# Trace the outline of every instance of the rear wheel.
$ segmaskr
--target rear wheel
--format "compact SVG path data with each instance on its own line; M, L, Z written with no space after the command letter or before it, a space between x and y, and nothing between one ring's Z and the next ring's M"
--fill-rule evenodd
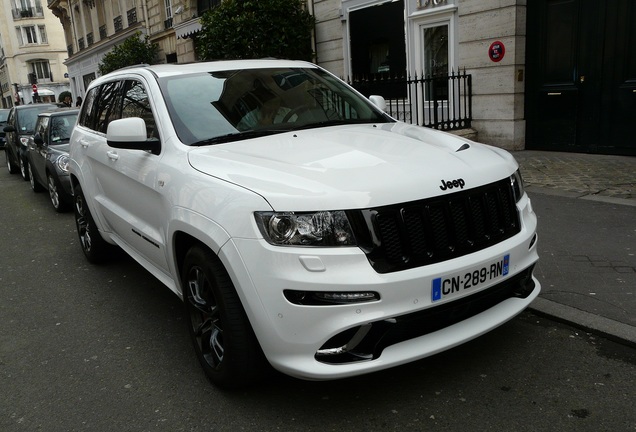
M81 247L87 259L93 263L103 262L112 246L103 239L99 233L96 225L86 202L81 186L77 184L74 190L74 210L76 225Z
M264 358L243 307L229 276L216 256L209 250L200 246L194 246L187 253L184 260L182 276L183 296L189 328L196 354L209 380L220 387L229 389L244 387L252 383L263 372Z
M48 190L51 202L54 208L58 212L65 212L68 208L68 204L62 200L60 195L62 190L58 182L55 178L51 173L47 173L47 182Z
M29 181L29 177L28 166L27 168L28 163L18 154L17 157L19 164L20 172L22 177L25 181Z
M7 145L7 148L5 148L5 153L6 163L8 171L10 174L14 174L18 172L18 167L13 163L11 159L9 150Z
M34 192L40 192L44 189L43 188L37 181L34 176L34 175L31 163L27 161L26 166L27 164L27 170L30 183L31 187Z

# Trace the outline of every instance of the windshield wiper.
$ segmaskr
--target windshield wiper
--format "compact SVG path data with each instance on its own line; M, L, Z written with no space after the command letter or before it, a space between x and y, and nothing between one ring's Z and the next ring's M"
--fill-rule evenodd
M228 134L215 137L203 140L192 143L191 146L202 146L222 143L266 136L289 131L286 129L258 129L256 130L251 130L240 132L235 132Z

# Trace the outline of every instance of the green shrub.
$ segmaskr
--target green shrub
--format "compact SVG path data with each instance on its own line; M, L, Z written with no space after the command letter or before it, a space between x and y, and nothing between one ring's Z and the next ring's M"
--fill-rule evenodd
M202 30L196 35L196 48L199 58L206 60L264 58L269 57L289 59L312 60L313 54L311 36L315 18L306 11L302 0L223 0L219 6L205 13L201 18Z
M139 64L155 64L158 48L157 44L151 43L148 36L142 37L142 32L136 32L135 35L128 38L122 43L114 47L111 51L104 55L98 66L99 73L103 75L123 67Z

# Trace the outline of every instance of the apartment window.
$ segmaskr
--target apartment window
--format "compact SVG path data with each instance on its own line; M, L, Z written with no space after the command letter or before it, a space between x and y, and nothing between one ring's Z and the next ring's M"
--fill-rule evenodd
M39 25L38 28L40 43L45 44L49 43L48 42L45 26L43 25Z
M44 44L48 43L48 41L45 26L41 25L37 26L32 25L26 26L16 27L16 32L19 44L19 45L34 44Z
M45 60L41 60L39 61L35 61L30 63L30 67L32 72L37 76L38 81L51 81L52 79L50 71L49 62Z

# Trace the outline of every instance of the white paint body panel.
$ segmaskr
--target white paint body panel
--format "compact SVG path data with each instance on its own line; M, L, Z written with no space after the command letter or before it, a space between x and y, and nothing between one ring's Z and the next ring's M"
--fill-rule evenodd
M220 257L232 279L266 357L274 367L290 375L308 379L330 379L356 375L395 366L436 353L476 337L509 320L528 306L540 291L539 282L529 298L507 300L492 309L440 331L389 347L377 360L341 365L328 365L314 360L314 353L332 336L357 325L431 308L430 288L432 279L481 266L504 254L510 254L510 277L537 262L536 245L529 246L536 233L536 219L526 194L517 204L521 218L521 232L508 240L475 253L432 265L386 274L376 273L358 247L318 248L273 246L263 239L253 216L256 211L304 211L360 209L434 197L455 190L441 190L442 182L461 178L469 189L507 178L519 168L513 158L505 151L468 141L469 149L457 151L467 141L448 134L398 123L350 125L310 129L203 147L187 147L178 140L154 76L148 70L116 72L121 78L132 77L142 80L148 91L160 131L161 152L157 155L141 151L109 148L104 135L76 126L71 145L71 173L82 188L103 238L120 246L178 295L182 296L174 240L178 232L198 238ZM363 304L312 307L293 305L284 298L283 289L339 291L374 290L382 296L380 301ZM153 68L159 76L179 73L177 67L164 65ZM192 70L207 71L210 67L235 67L233 63L191 65ZM254 62L257 67L280 64L307 67L305 63Z

